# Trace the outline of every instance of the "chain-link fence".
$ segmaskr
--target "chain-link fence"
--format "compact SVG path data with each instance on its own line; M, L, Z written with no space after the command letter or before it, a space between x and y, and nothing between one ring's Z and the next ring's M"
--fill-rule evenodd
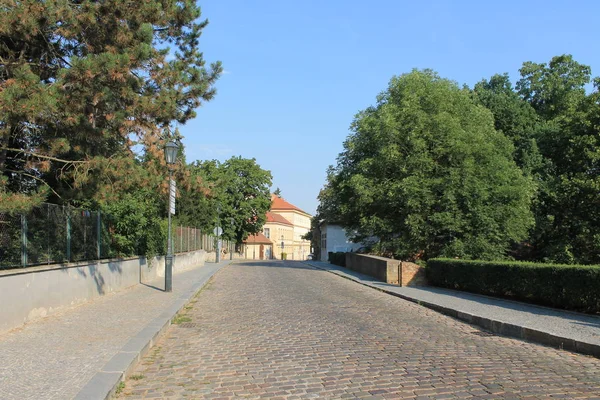
M0 269L7 269L46 264L64 263L115 257L115 253L111 249L114 231L110 225L108 215L100 212L50 204L44 204L25 214L0 213ZM173 231L173 247L175 253L199 250L215 251L215 238L211 235L203 234L198 228L176 227Z

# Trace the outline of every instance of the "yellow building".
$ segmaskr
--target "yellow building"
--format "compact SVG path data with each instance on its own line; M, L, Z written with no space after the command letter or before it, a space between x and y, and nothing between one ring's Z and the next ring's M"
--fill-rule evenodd
M294 228L290 222L280 215L270 212L266 213L267 220L263 228L263 235L268 238L273 242L273 249L272 258L277 259L281 259L281 252L288 254L288 259L291 259L291 255L289 251L292 249Z
M306 260L311 251L310 245L310 241L302 239L302 236L311 230L311 215L300 209L282 198L272 195L272 204L270 212L267 213L267 221L264 226L263 231L264 236L270 239L273 243L274 258L281 259L281 252L286 253L288 260Z
M261 233L257 233L259 234L249 236L244 242L244 248L245 258L258 260L271 259L273 252L273 242Z

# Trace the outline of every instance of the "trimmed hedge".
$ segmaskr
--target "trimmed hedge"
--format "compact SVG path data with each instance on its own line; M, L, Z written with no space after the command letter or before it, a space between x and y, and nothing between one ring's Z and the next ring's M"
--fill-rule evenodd
M565 265L534 263L493 261L495 262L448 259L430 259L427 263L427 278L432 285L494 296L505 297L552 307L568 309L591 313L600 313L600 266Z
M344 267L346 266L345 257L346 253L344 252L328 252L328 261L332 264Z

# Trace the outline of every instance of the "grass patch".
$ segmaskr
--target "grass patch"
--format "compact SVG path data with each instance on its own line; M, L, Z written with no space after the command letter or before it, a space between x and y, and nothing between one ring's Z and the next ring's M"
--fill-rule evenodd
M117 387L115 393L116 396L120 395L121 393L125 388L125 384L122 380Z
M128 378L135 381L137 381L145 378L145 376L141 374L135 374L137 375L132 375Z
M179 314L175 316L172 321L173 324L179 324L187 322L191 322L192 320L190 317L184 314Z

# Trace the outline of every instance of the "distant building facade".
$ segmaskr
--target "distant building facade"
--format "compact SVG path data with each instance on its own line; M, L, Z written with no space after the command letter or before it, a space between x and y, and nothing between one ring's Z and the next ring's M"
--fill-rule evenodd
M328 261L328 252L353 252L366 245L362 243L353 243L347 235L346 231L342 226L335 224L331 224L324 221L319 225L320 241L320 260L324 261Z
M244 242L244 247L245 257L248 259L260 260L264 260L271 259L273 255L273 242L261 233L257 233L259 234L249 236Z
M311 215L282 198L272 195L272 204L270 212L267 215L267 222L263 230L264 236L270 235L274 243L274 251L280 259L282 251L287 254L287 259L294 260L306 260L311 252L311 242L302 238L311 228Z
M311 252L311 242L302 238L311 228L311 215L285 200L275 195L271 196L272 203L270 211L266 213L266 223L264 224L262 233L251 236L245 241L246 258L253 259L282 259L281 253L285 253L288 260L306 260ZM256 255L264 254L262 258Z

